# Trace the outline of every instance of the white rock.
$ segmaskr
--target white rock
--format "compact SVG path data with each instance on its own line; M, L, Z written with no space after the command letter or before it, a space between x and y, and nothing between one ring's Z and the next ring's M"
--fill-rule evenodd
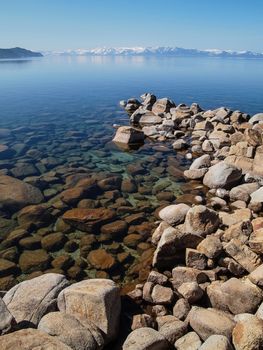
M178 204L170 205L162 209L159 213L159 217L166 222L171 225L177 225L183 222L187 213L190 208L189 206L183 203Z

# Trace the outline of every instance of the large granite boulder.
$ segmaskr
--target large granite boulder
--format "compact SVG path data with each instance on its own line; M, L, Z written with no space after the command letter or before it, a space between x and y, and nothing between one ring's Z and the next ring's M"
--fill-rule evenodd
M232 335L232 331L235 325L233 318L231 318L230 314L224 312L216 309L210 308L205 309L205 308L198 307L194 306L191 310L188 316L189 316L190 325L195 332L199 335L201 339L205 340L211 336L215 334L219 335L223 335L230 339Z
M250 280L246 279L243 280L235 278L232 278L227 281L222 283L216 281L207 287L207 292L208 296L213 307L235 314L246 313L254 313L261 302L263 297L263 293L260 288L253 284Z
M168 342L165 338L165 337L155 330L151 328L144 327L142 328L137 329L130 333L125 342L123 345L123 350L155 350L159 349L162 350L166 350L170 349L170 346Z
M208 172L205 175L203 181L204 185L205 185L210 188L228 188L235 184L241 179L242 175L242 171L233 166L232 166L228 164L223 161L222 161L218 163L209 168Z
M218 214L214 211L202 205L196 205L187 212L184 226L185 232L199 235L203 237L215 231L218 227L220 222Z
M57 337L51 336L39 330L35 329L27 328L29 329L23 329L0 337L0 349L3 350L19 349L20 350L35 350L39 349L44 350L72 350L72 348L63 343L59 341Z
M9 331L11 328L13 324L15 324L14 318L13 317L10 312L7 308L1 297L0 299L0 335L5 333Z
M83 320L82 321L69 314L64 313L60 312L51 312L44 316L41 320L37 328L42 331L47 333L52 336L56 336L59 340L67 345L71 348L75 350L97 350L102 349L104 344L104 340L102 335L99 329L94 325L88 323L87 321Z
M9 211L12 212L16 211L28 205L33 204L37 204L41 202L44 198L40 190L33 186L15 178L1 174L0 179L0 194L1 192L0 201L0 206Z
M17 323L26 321L34 325L37 325L42 317L51 310L56 308L56 299L59 293L63 288L67 287L69 283L63 275L53 273L49 273L27 281L22 282L15 286L6 293L3 299L8 309L14 317Z
M178 225L178 224L183 222L187 213L190 208L189 206L183 203L179 203L181 204L176 204L170 205L160 210L159 215L160 218L169 224L173 226L174 225Z
M118 128L116 133L113 139L113 142L122 144L131 145L136 144L140 144L144 142L144 137L145 139L144 133L140 130L133 127L127 126L122 126Z
M119 325L119 321L121 306L119 291L119 289L113 281L105 279L94 279L90 280L85 280L74 284L61 291L58 297L58 307L60 311L74 316L77 318L85 319L94 324L102 331L105 336L105 341L108 342L112 340L117 336Z

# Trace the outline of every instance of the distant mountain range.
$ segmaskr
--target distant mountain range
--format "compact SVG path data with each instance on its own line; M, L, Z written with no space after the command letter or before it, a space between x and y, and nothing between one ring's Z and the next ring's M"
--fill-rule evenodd
M4 49L0 49L0 59L15 59L24 58L37 57L41 57L43 56L41 53L28 50L22 48L16 47L17 48Z
M44 55L50 55L73 56L174 56L181 57L179 56L200 57L225 57L248 58L263 58L263 53L258 53L250 51L238 51L226 50L212 49L204 50L192 49L188 49L176 47L124 47L116 48L103 48L87 49L83 49L60 51L53 51L43 52Z

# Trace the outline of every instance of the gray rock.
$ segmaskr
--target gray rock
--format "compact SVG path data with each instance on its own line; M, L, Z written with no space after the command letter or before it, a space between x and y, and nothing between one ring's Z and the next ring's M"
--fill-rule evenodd
M93 279L89 280L85 280L74 284L61 291L58 297L58 306L59 310L68 314L75 316L77 318L84 319L94 324L104 333L106 342L113 340L118 334L120 311L121 307L120 300L119 289L113 281L105 279Z
M191 307L187 300L183 299L185 298L180 298L175 304L173 308L173 316L181 320L185 320L187 316L190 311Z
M222 161L218 163L209 168L208 172L205 175L203 181L204 185L205 185L210 188L228 188L235 184L241 179L242 175L242 171L232 166L227 164L223 161Z
M183 203L178 204L170 205L162 209L159 213L159 217L170 225L175 226L183 222L187 213L190 208L189 206Z
M103 348L104 342L103 337L100 331L96 326L88 324L85 320L80 320L71 315L60 312L51 312L43 317L38 325L38 329L52 336L54 336L74 350L98 350Z
M159 326L159 333L163 335L168 341L170 343L173 345L175 342L177 340L183 336L187 331L187 323L179 320L174 319L176 320L174 320L169 321L169 320L163 324Z
M212 335L207 339L199 349L200 350L210 350L214 349L219 350L233 350L233 348L227 337L226 337L222 335Z
M249 119L249 123L251 124L262 123L263 121L263 113L260 113L256 114Z
M5 295L3 299L8 309L14 317L17 323L27 321L36 325L37 325L42 317L48 312L56 308L56 299L59 293L63 288L67 287L69 283L63 275L53 273L49 273L18 284L9 290Z
M255 183L248 183L237 186L231 189L230 193L230 197L231 201L241 200L247 202L249 201L250 197L251 194L257 190L258 190L259 186L257 182L253 182ZM262 193L262 198L263 196L263 191Z
M0 299L0 335L5 333L9 331L15 322L13 317L7 308L1 297Z
M135 330L129 334L123 345L123 350L156 350L158 349L163 350L167 350L170 348L169 344L165 338L165 337L155 330L151 328L143 327L145 328L140 328Z
M263 187L260 187L260 188L252 193L251 192L250 198L251 196L251 202L262 203L263 203Z
M211 160L209 155L205 154L195 159L191 165L189 169L191 170L204 168L208 168L211 164Z

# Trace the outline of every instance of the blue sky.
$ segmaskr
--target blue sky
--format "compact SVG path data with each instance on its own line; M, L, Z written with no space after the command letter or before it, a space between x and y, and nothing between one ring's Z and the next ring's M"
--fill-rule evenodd
M177 46L189 48L217 48L241 50L245 49L263 52L263 0L0 0L0 47L10 47L19 46L39 50L55 50L98 47L105 46Z

